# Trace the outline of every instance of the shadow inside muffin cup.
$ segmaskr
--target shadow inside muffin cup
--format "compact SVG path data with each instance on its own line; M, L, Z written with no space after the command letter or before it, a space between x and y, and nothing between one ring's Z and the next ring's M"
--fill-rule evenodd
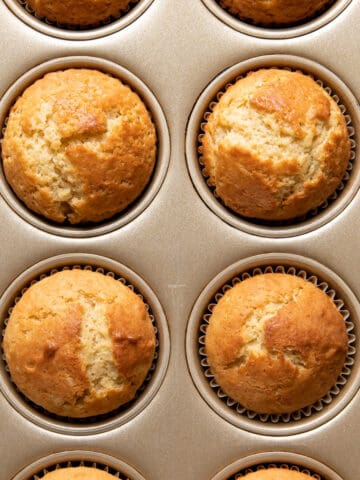
M356 392L359 384L359 364L357 358L359 354L357 332L359 328L360 314L358 302L352 293L338 276L317 262L295 255L283 254L265 254L249 258L232 265L212 280L205 288L193 307L188 326L186 344L188 364L194 383L205 400L219 415L234 425L256 433L274 435L290 435L314 428L340 412ZM297 276L313 284L329 296L344 319L348 340L348 350L342 371L336 382L326 395L315 403L296 411L283 414L261 414L247 409L224 393L215 379L210 367L205 349L205 335L213 309L226 292L238 283L254 276L268 273L285 273Z
M96 23L83 25L70 24L52 21L46 18L39 17L28 4L26 0L4 0L7 5L13 13L23 21L33 28L43 33L51 36L68 40L88 40L102 37L111 34L124 28L134 21L145 12L154 0L132 0L127 7L121 10L116 14L102 20Z
M22 93L37 80L42 78L49 72L65 71L69 69L87 69L101 72L118 79L136 93L145 106L156 130L156 155L154 167L146 186L135 200L120 212L105 220L95 223L90 222L72 225L67 220L62 224L54 222L30 210L16 195L7 181L4 172L3 163L0 170L0 179L1 193L8 204L19 216L34 226L49 233L57 235L76 238L97 236L110 232L127 224L143 212L154 199L166 175L170 154L170 143L167 123L162 109L153 93L138 77L119 65L105 59L93 57L81 57L74 56L54 59L33 68L18 79L6 92L0 102L0 123L2 127L2 138L5 131L8 117L10 110Z
M221 0L203 0L203 2L210 11L224 23L235 30L248 35L260 38L284 39L297 37L314 31L322 27L332 21L350 4L351 0L330 0L320 9L313 14L295 22L284 23L280 25L275 23L270 23L265 24L257 23L252 18L241 17L222 4Z
M189 118L187 129L186 144L186 155L190 176L199 194L210 209L227 223L237 228L256 235L274 237L285 237L302 234L312 230L326 223L336 217L347 205L352 199L360 185L360 168L359 163L356 159L358 150L357 139L360 122L356 99L344 83L330 71L321 65L305 58L290 55L274 54L248 59L221 72L205 89L200 95ZM345 119L350 145L350 159L345 173L341 182L333 193L321 204L300 217L293 218L288 220L264 220L243 216L228 207L217 194L215 186L211 185L208 175L205 171L202 155L204 131L209 117L224 93L239 80L245 77L249 73L264 69L274 69L299 72L311 78L330 95L338 106Z
M285 28L294 27L307 23L320 16L325 12L333 5L335 4L337 0L329 0L319 9L310 15L308 15L303 18L299 20L286 22L276 23L276 21L261 22L261 21L256 22L256 20L252 18L243 17L240 15L238 15L234 12L230 8L223 4L223 0L215 0L217 4L221 6L226 11L231 15L246 23L260 27L264 28L275 29L281 29Z
M111 16L97 23L92 23L85 25L75 25L55 22L50 20L45 17L39 17L34 11L28 4L27 0L17 0L20 5L28 12L35 17L41 21L50 25L61 29L78 31L85 30L90 30L104 26L109 24L120 18L125 15L138 4L142 0L132 0L126 8L119 11L117 16Z
M4 337L8 319L15 305L30 287L41 280L61 271L78 269L97 272L115 279L133 291L144 303L155 332L155 350L153 360L145 379L136 392L135 397L129 402L116 409L104 414L79 418L63 417L47 411L27 398L16 386L11 377L2 345L1 344L2 361L0 368L0 388L11 404L22 414L31 421L51 430L71 434L79 435L102 432L127 422L144 409L156 393L164 377L167 368L169 353L169 336L165 316L160 304L150 287L135 273L126 267L112 260L97 255L81 254L65 254L45 260L31 267L18 277L9 287L0 300L0 309L2 328L2 338Z

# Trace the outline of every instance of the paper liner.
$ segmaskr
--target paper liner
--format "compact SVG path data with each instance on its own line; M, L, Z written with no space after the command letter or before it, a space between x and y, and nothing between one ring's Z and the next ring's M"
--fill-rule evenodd
M120 10L118 16L111 16L105 19L100 22L93 24L84 26L80 25L69 25L51 21L46 18L40 17L33 11L31 7L27 4L27 0L14 0L19 4L29 13L37 19L43 22L48 25L61 29L65 30L78 31L90 30L108 25L121 18L137 5L141 0L132 0L127 8Z
M204 313L199 330L198 345L198 351L203 372L210 386L216 393L219 399L223 401L229 408L241 415L247 416L249 419L259 421L263 423L284 424L294 421L296 422L311 416L314 413L319 412L330 405L332 401L341 391L351 373L352 366L354 365L356 352L355 345L354 325L351 320L349 311L341 298L339 298L335 290L327 283L323 281L310 272L290 266L279 266L269 266L259 267L246 271L235 277L225 284L218 290L209 304L206 312ZM261 414L248 410L239 403L229 397L225 394L217 383L208 363L205 347L205 338L206 330L210 320L212 310L224 294L236 284L248 278L265 273L285 273L298 276L318 287L332 299L338 310L343 317L345 322L348 339L348 350L342 371L338 378L336 383L324 397L313 404L296 411L283 414Z
M135 397L129 402L110 412L100 415L82 418L64 417L49 412L40 406L34 403L30 400L20 391L12 380L2 345L1 346L2 358L4 362L6 371L16 391L26 403L40 413L54 419L62 422L80 425L99 422L113 417L131 408L143 393L150 382L153 374L157 366L160 345L157 325L156 320L148 303L141 293L131 284L124 278L105 268L89 265L73 264L75 265L54 268L30 281L19 293L14 300L13 304L8 310L8 316L4 321L4 326L2 332L2 338L4 337L6 326L13 309L16 304L28 289L31 286L43 279L60 271L66 270L79 269L94 271L111 277L117 280L134 292L144 303L154 328L155 336L155 351L152 364L144 381L137 391Z
M257 22L251 18L243 17L234 12L231 8L226 7L221 0L214 0L216 4L217 4L223 9L230 15L236 19L242 22L248 23L250 25L254 25L255 27L268 28L277 30L281 30L283 28L296 27L305 23L307 23L314 19L319 17L329 9L337 0L328 0L324 6L319 10L312 15L301 20L294 22L285 23L279 24L275 23L271 24L264 24L260 22Z
M331 88L322 81L313 75L298 68L294 68L279 66L264 67L260 66L259 68L252 69L236 77L233 81L226 84L223 89L219 91L209 104L203 116L203 120L200 125L198 137L198 159L202 173L207 185L212 192L216 200L225 208L230 212L245 220L258 225L273 227L292 226L311 219L329 207L339 196L344 189L350 177L356 155L355 128L354 130L352 119L337 93L333 92ZM343 178L340 184L331 196L317 207L311 210L304 215L293 219L285 220L265 220L242 216L225 205L221 198L217 195L215 186L210 183L209 177L206 173L204 164L202 158L202 139L205 133L205 126L210 115L218 102L227 89L249 73L263 68L282 69L301 73L310 77L332 97L339 107L345 119L350 142L351 149L349 163Z
M288 470L292 470L309 475L311 479L320 480L326 480L324 477L306 468L296 465L289 463L278 462L274 463L264 463L255 465L251 467L248 467L231 476L226 480L238 480L242 478L247 474L260 470L263 470L271 468L279 468Z
M81 461L69 461L55 464L51 466L45 468L30 477L29 480L40 480L49 472L63 468L76 467L89 467L98 469L106 472L112 475L116 478L120 480L133 480L126 475L124 475L119 471L107 465L97 462L83 460Z

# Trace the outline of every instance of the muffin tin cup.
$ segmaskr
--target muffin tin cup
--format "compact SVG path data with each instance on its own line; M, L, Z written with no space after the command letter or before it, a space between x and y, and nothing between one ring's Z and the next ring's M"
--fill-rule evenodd
M159 103L148 87L135 75L119 65L110 61L101 58L85 56L68 56L54 59L37 66L30 70L22 76L9 88L0 101L0 124L4 128L11 107L26 88L34 82L49 72L71 68L86 68L99 70L121 80L140 96L148 109L156 128L158 140L156 162L152 176L141 195L122 212L107 220L97 224L74 226L57 224L46 219L28 209L17 197L6 180L2 166L0 170L0 187L2 196L11 208L26 221L36 227L49 233L67 237L78 238L98 236L110 232L123 226L130 222L143 212L153 200L161 187L167 172L170 154L170 142L166 119Z
M41 480L45 474L59 468L81 466L93 467L107 472L113 475L120 480L145 480L141 474L131 466L121 460L102 453L82 450L75 450L56 453L40 459L25 468L15 475L11 480Z
M255 471L272 467L284 468L301 472L307 474L314 480L344 480L333 470L327 466L312 458L294 453L288 452L262 452L242 458L227 466L213 477L211 480L240 480L246 474Z
M360 371L356 333L359 329L360 315L359 303L347 285L333 272L316 261L304 257L285 254L276 254L257 255L233 264L218 275L207 285L196 302L191 313L187 331L186 344L188 366L195 385L206 402L223 418L238 427L259 434L276 436L297 434L317 427L337 415L351 400L360 387ZM208 364L204 346L204 337L211 310L228 289L234 284L252 276L272 272L278 272L296 275L314 284L324 291L334 302L345 321L348 334L348 352L342 372L337 381L328 394L314 404L288 414L259 414L248 410L226 395L216 382Z
M290 55L273 54L249 59L233 66L223 72L212 81L201 94L193 109L188 122L186 140L186 155L189 172L194 185L201 198L214 213L227 223L245 232L260 236L276 238L281 238L303 234L316 229L332 220L343 211L355 195L360 186L360 163L357 159L358 155L357 134L360 130L360 113L356 99L346 85L332 72L320 64L304 58ZM351 156L349 166L342 183L330 198L315 210L311 211L302 219L280 222L264 222L245 218L232 211L223 204L208 185L201 163L201 139L203 127L206 123L206 118L224 91L238 79L250 72L260 68L282 68L292 70L299 70L311 76L328 91L344 113L347 124L351 145Z
M335 0L334 3L311 19L300 22L296 25L287 27L263 27L255 25L240 19L233 15L220 5L218 0L202 0L206 7L221 21L238 32L252 36L267 39L285 39L297 37L310 33L326 25L330 22L335 20L351 2L351 0Z
M4 0L8 8L22 21L34 29L44 34L66 40L90 40L109 35L114 33L128 26L144 13L154 0L134 0L128 11L120 12L119 18L109 18L98 24L87 27L82 27L78 26L70 27L66 25L50 22L45 19L40 18L36 16L27 4L26 0Z
M156 349L153 363L143 384L139 389L135 398L128 404L121 406L113 412L95 417L81 419L63 418L46 411L29 400L19 391L13 383L7 368L4 353L2 363L0 367L0 389L13 407L28 420L45 428L60 433L72 435L82 435L95 434L112 429L126 423L142 411L151 401L160 387L166 373L170 351L170 342L165 315L159 302L154 293L144 280L126 266L107 258L96 255L84 254L64 254L44 260L31 267L18 276L15 281L11 284L0 299L0 314L3 324L3 336L6 325L6 319L10 314L12 308L30 286L45 277L62 270L78 268L96 271L109 275L126 285L138 295L145 303L152 319L156 335Z

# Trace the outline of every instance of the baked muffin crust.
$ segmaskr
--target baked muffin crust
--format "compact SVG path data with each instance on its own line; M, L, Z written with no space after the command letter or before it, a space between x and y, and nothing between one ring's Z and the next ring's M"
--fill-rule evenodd
M322 11L325 7L334 2L331 0L221 0L220 4L232 14L239 17L244 20L250 20L251 22L261 26L289 26L310 19Z
M69 467L55 470L46 474L41 480L114 480L114 476L104 471L95 468L85 467Z
M119 17L120 13L126 9L133 0L27 0L28 4L37 16L42 19L46 18L49 21L61 24L65 24L71 26L88 26L96 24L111 17Z
M96 70L82 69L69 69L49 73L26 89L10 111L2 146L3 165L7 180L18 197L33 211L61 224L67 220L73 224L103 221L122 211L140 195L149 181L154 167L156 154L156 131L150 115L141 99L118 79Z
M262 469L255 472L249 473L240 478L244 480L310 480L312 477L304 473L294 470L290 470L282 468L271 468L267 469Z
M209 364L217 382L225 393L249 410L259 413L289 413L314 403L325 395L335 383L343 367L347 350L347 337L344 319L330 298L323 292L312 284L298 277L288 274L269 273L254 276L239 283L225 293L213 310L206 333L205 346Z
M266 220L287 220L302 216L325 201L338 187L344 175L350 159L350 142L345 119L338 106L328 93L311 78L299 72L270 68L250 73L228 88L215 106L206 123L202 140L202 152L205 174L226 206L242 216Z
M62 416L78 418L98 415L109 412L132 400L145 378L153 361L155 345L155 333L144 303L137 295L119 281L97 272L81 270L70 270L56 273L32 285L23 295L13 309L6 328L3 345L12 380L26 397L49 412Z

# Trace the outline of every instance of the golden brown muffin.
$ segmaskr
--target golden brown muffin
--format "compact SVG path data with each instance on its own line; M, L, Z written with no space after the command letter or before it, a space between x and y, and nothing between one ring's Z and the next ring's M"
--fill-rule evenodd
M125 11L133 0L45 0L27 0L28 4L34 12L40 18L45 18L50 21L61 24L65 24L71 26L87 26L96 24L111 17L119 17L121 12Z
M3 161L6 178L17 195L31 210L61 224L67 220L74 224L104 220L123 210L141 194L148 182L154 167L156 152L156 132L148 111L140 98L119 80L96 70L80 69L67 70L49 73L26 89L11 110L3 140Z
M240 478L243 480L310 480L312 477L304 473L299 472L294 470L290 470L282 468L270 468L268 469L262 469L255 472L249 473Z
M350 142L344 117L335 101L313 79L301 73L278 69L260 69L239 80L224 93L209 116L202 141L203 160L206 174L225 205L237 213L246 217L269 220L287 220L302 216L325 201L338 187L349 163L350 155Z
M217 382L225 393L249 410L259 413L289 413L314 403L323 397L335 383L343 367L347 349L347 335L343 318L330 298L313 284L293 275L272 273L258 275L237 284L225 293L213 310L206 333L206 348L209 364Z
M334 2L334 0L221 0L220 4L231 13L246 21L250 21L255 24L263 26L288 26L302 22L310 19L323 10L327 6Z
M36 283L27 290L13 309L6 328L3 346L12 379L22 393L36 404L57 415L73 417L86 417L107 413L132 400L146 377L153 360L155 344L154 329L143 301L126 286L110 277L96 272L81 270L70 270L56 273Z
M95 468L87 467L68 467L55 470L46 474L41 480L114 480L114 476L104 471Z

